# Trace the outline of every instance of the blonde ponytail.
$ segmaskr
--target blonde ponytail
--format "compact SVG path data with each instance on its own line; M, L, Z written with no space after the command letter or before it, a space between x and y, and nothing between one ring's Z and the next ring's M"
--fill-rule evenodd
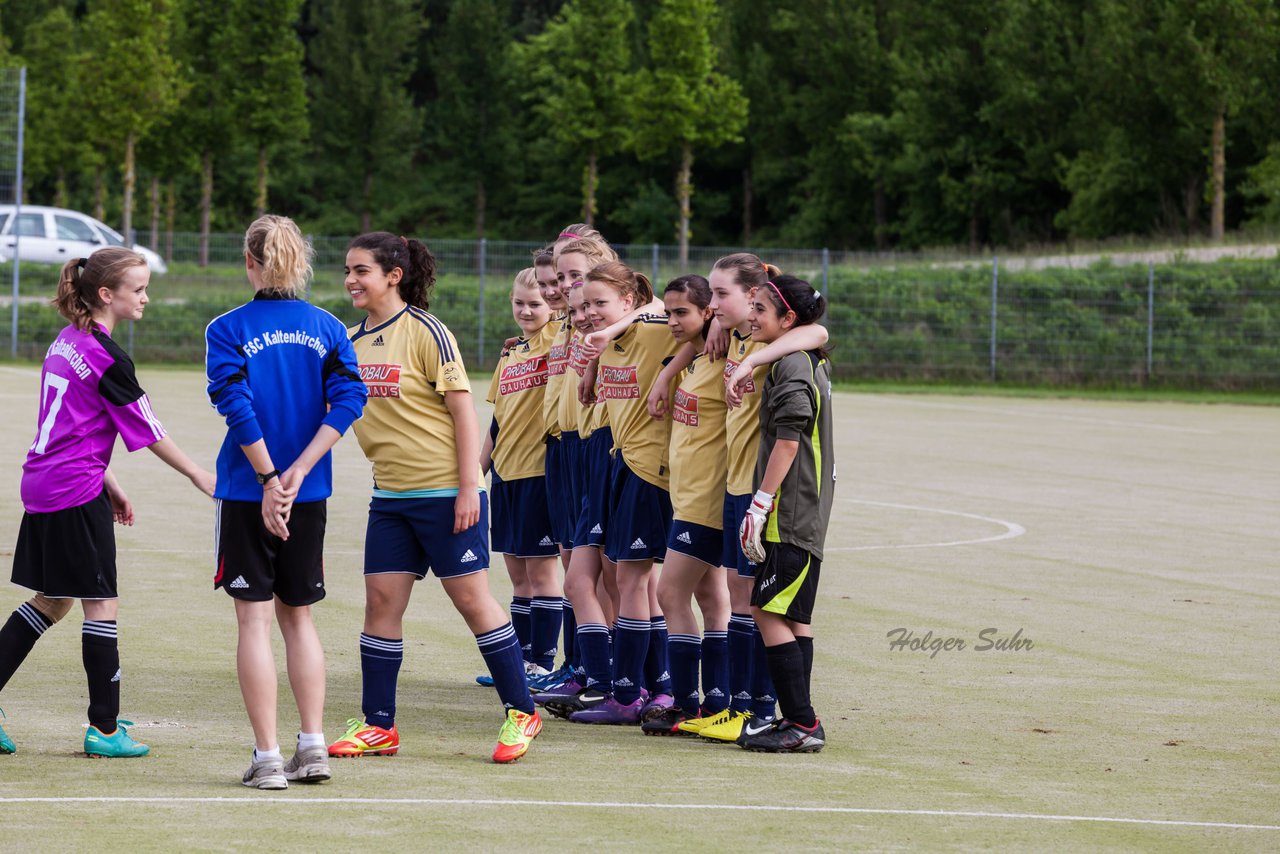
M303 236L297 225L290 218L274 215L264 215L253 222L245 234L244 250L260 268L260 279L266 289L294 295L304 289L312 274L311 262L314 255L313 247Z

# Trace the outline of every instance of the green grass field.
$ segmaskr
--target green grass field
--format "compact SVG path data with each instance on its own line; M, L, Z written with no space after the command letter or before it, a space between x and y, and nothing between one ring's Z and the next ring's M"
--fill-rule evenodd
M144 760L89 761L79 754L86 702L77 613L49 632L0 697L18 754L0 758L0 850L555 850L604 844L666 850L1274 850L1280 846L1280 788L1276 677L1280 479L1280 418L1273 407L844 392L836 396L838 491L816 621L815 703L828 732L829 748L813 756L767 756L690 740L644 738L635 729L585 728L551 719L526 759L506 768L487 761L501 718L494 693L471 682L483 666L472 639L432 578L421 583L407 619L399 721L404 747L398 757L336 762L332 783L267 794L238 785L252 741L234 675L235 622L226 595L212 589L212 505L148 453L117 454L115 469L136 507L137 526L119 530L124 715L153 750ZM360 556L371 475L353 437L338 445L327 554L329 597L315 611L328 656L327 736L335 737L359 707ZM10 555L22 512L17 493L21 462L34 430L38 368L2 366L0 392L9 425L1 440L0 546ZM174 438L209 466L224 433L196 371L143 369L140 377ZM965 648L936 653L890 648L894 629L965 641ZM985 629L1031 648L978 650ZM298 726L282 675L282 735ZM8 584L0 597L1 616L27 597ZM504 572L490 578L500 600L510 595Z

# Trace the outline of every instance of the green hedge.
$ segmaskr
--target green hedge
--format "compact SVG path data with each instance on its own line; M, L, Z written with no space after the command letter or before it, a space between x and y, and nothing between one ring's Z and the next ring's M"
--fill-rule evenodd
M1148 268L1102 265L1080 270L1004 271L999 273L996 345L996 382L1069 387L1153 387L1280 390L1280 266L1270 261L1222 261L1217 263L1168 265L1155 269L1150 372L1147 365ZM988 382L991 375L991 268L832 269L828 317L836 376L841 379L959 382ZM138 361L199 363L203 357L203 331L209 320L245 301L249 288L240 278L186 271L153 279L147 317L132 330L132 348ZM504 276L486 278L483 347L480 338L479 280L474 276L446 274L440 278L431 308L454 333L470 366L492 368L500 342L515 330L507 302L510 284ZM64 322L49 306L32 298L51 295L56 273L25 267L18 339L20 356L39 359ZM318 269L312 299L350 325L360 319L341 290L339 271ZM128 328L117 333L123 343L129 340ZM8 323L0 338L8 346Z

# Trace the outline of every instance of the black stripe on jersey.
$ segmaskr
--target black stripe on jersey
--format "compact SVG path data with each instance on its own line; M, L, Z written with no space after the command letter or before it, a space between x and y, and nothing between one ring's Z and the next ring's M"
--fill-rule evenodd
M139 400L145 393L138 383L133 362L125 351L108 335L95 327L92 332L95 339L113 359L113 363L103 373L99 380L99 394L112 405L125 406Z
M410 315L427 327L434 338L440 351L442 364L459 360L450 343L446 327L437 319L426 312L415 307L409 307Z
M335 373L338 375L363 384L363 382L357 373L352 371L342 362L338 348L332 348L325 358L322 370L322 376L326 378Z
M637 316L635 323L639 323L654 324L659 323L666 325L668 322L668 316L645 312Z

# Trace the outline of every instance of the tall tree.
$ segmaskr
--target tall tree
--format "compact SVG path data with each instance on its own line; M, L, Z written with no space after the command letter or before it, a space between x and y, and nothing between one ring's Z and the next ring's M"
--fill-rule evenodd
M649 66L638 70L629 102L630 145L642 160L677 151L680 159L675 185L679 210L678 233L680 267L687 270L692 188L692 168L695 149L711 149L740 139L747 120L748 104L739 84L719 70L719 52L710 35L719 28L719 13L715 0L660 0L648 24Z
M585 160L582 212L585 223L594 224L600 158L618 152L626 138L624 99L631 62L629 30L635 16L631 0L570 0L544 30L521 46L520 59L531 85L526 84L526 96L536 101L536 112L546 123L550 133L564 150Z
M440 96L431 113L438 143L443 142L452 159L473 188L475 237L485 238L490 190L502 181L516 152L512 121L517 101L513 91L514 57L512 34L507 22L508 3L503 0L469 0L452 4L439 40L445 48L436 52L435 63ZM454 49L455 45L465 45L466 49Z
M269 155L273 148L303 141L309 129L303 64L304 50L296 28L303 0L235 0L228 5L230 30L238 35L229 44L230 85L232 89L232 108L245 139L255 148L257 157L255 209L260 216L268 205Z
M82 90L82 75L86 62L77 25L66 8L58 6L30 25L25 35L27 78L27 125L26 168L33 181L50 180L53 185L53 204L60 207L68 207L68 175L91 170L99 154L83 132L68 132L77 116L83 116L85 100Z
M406 85L416 65L415 52L424 24L414 0L386 0L368 5L361 0L314 0L310 16L318 30L307 50L313 70L310 107L316 155L322 161L313 178L317 186L323 185L327 195L359 214L359 230L368 231L372 227L375 196L379 179L393 187L403 181L420 141L422 118Z
M237 72L230 62L234 45L244 34L235 29L228 6L203 0L183 0L176 41L176 50L187 85L180 113L162 135L177 141L184 137L188 140L184 147L198 157L200 180L198 263L201 268L209 264L209 239L212 228L216 165L230 150L239 132L240 126L231 95Z
M132 239L132 220L135 185L135 149L140 138L175 107L182 92L177 64L171 53L174 5L173 0L112 0L91 5L83 31L93 56L93 72L85 81L86 103L97 105L93 120L83 126L98 130L101 142L110 150L123 153L123 175L122 232L127 240Z

